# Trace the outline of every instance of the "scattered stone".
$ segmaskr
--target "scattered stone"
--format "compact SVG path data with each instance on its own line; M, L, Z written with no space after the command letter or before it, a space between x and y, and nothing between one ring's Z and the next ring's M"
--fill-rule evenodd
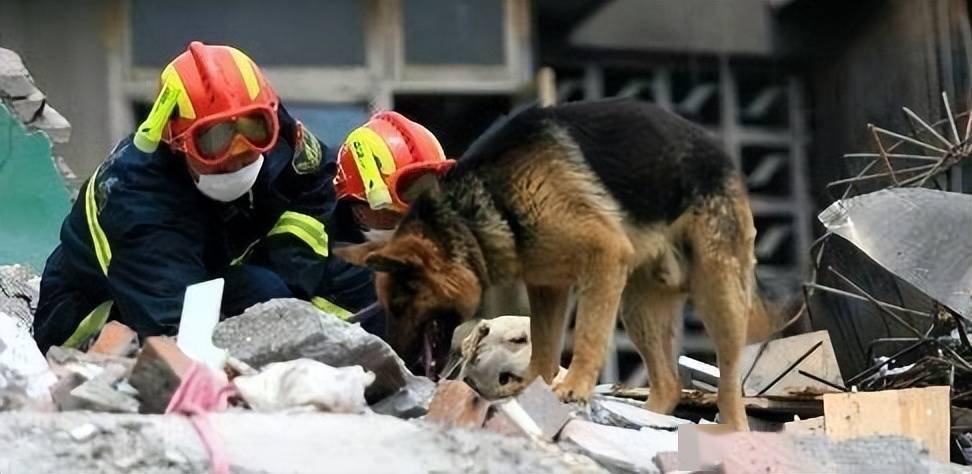
M92 438L98 431L97 427L91 423L86 423L71 430L69 434L70 434L71 438L78 442L84 442Z
M659 472L653 460L659 452L677 451L679 447L677 434L669 431L648 429L636 430L603 425L583 420L572 420L564 428L559 439L604 465L612 471L655 473Z
M571 409L560 401L556 394L539 377L514 398L519 405L540 429L542 438L552 441L571 418Z
M99 335L88 351L88 353L96 353L124 357L130 356L138 349L137 336L134 330L123 324L117 321L109 321L102 329Z
M133 397L117 391L104 378L99 376L80 385L70 391L68 406L77 410L89 410L112 413L137 413L139 409L139 402Z
M678 453L667 451L658 453L654 458L654 462L662 474L668 474L673 473L679 470Z
M60 376L68 372L84 373L88 379L95 377L102 370L108 367L118 366L130 371L136 362L132 358L98 353L86 353L75 349L58 346L53 346L48 349L46 357L48 363L56 375Z
M303 407L311 407L324 411L338 413L363 413L367 407L364 397L365 387L374 381L374 375L365 371L359 366L335 368L310 359L298 359L293 361L268 364L260 374L249 376L238 376L233 381L243 399L255 410L270 412Z
M173 394L181 383L182 379L191 368L193 361L182 353L171 338L155 336L147 338L129 378L129 383L138 390L142 413L164 413Z
M30 334L32 330L33 316L39 297L39 279L25 267L21 265L5 265L0 267L0 313L5 313L14 318L20 330ZM2 52L0 52L0 61L2 61Z
M412 375L401 360L390 347L378 337L366 332L358 325L349 323L322 311L306 301L294 299L279 299L255 305L242 314L220 322L216 327L213 339L216 346L227 349L232 356L254 367L258 368L270 363L306 358L322 362L333 367L360 365L376 375L376 381L366 389L366 398L371 404L397 392L408 383Z
M405 419L421 417L427 414L432 399L435 393L436 384L426 377L422 376L412 376L406 386L394 394L371 406L374 412Z
M656 413L643 408L641 403L634 404L625 399L597 395L591 398L590 407L590 420L600 424L634 429L649 428L674 431L681 425L690 424L691 421Z
M460 381L444 380L439 382L425 419L448 427L477 428L483 427L490 404L465 383Z

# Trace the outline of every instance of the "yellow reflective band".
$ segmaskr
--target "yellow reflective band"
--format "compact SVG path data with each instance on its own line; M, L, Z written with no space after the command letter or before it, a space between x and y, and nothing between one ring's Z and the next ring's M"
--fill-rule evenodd
M376 210L392 207L393 203L390 193L383 179L382 175L388 176L394 172L396 167L391 151L378 134L369 128L359 127L348 135L345 143L354 155L356 165L365 187L366 197L370 207Z
M163 71L161 77L162 87L147 118L139 125L133 140L135 147L146 153L151 153L156 150L161 139L163 131L174 109L178 105L180 116L187 119L195 118L194 109L185 91L184 85L174 67L170 64Z
M310 216L291 211L286 211L281 216L275 225L267 235L270 236L281 234L290 234L295 236L305 243L318 254L324 257L328 257L328 237L323 224L316 219Z
M242 52L233 48L229 48L232 56L241 74L250 99L252 100L256 98L260 91L260 86L253 68L253 65L249 58Z
M353 313L337 305L322 297L313 297L310 302L319 309L324 312L335 316L342 320L347 320L353 316Z
M111 256L111 251L107 238L98 221L98 208L95 193L96 180L100 169L100 164L89 180L85 192L85 214L96 257L103 273L107 277Z
M86 316L78 326L74 333L64 342L63 346L70 348L77 348L87 341L95 336L105 325L109 316L114 301L109 300L99 305Z

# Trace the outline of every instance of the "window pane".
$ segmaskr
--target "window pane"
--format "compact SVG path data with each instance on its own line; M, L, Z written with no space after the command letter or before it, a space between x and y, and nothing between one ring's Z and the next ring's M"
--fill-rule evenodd
M407 64L470 64L491 65L504 64L503 0L403 0L403 8L405 35L405 59Z
M276 2L267 2L260 0L208 0L204 1L176 0L131 0L131 21L133 62L139 66L163 66L186 48L191 40L198 40L207 43L232 45L247 53L260 66L332 66L363 65L365 58L364 33L364 3L360 0L283 0Z
M319 140L329 147L338 147L344 140L349 132L365 123L370 116L367 107L362 104L288 104L284 104L291 115L302 122Z

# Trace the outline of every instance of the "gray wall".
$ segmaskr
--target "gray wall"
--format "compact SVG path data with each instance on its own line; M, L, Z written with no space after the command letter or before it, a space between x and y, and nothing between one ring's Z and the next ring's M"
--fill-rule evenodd
M120 137L112 136L112 120L118 120L117 115L109 114L109 89L119 76L110 77L110 48L121 48L123 27L121 0L0 0L0 46L14 50L20 54L39 87L48 97L48 101L71 122L73 130L69 143L56 146L56 151L64 157L79 176L88 176Z

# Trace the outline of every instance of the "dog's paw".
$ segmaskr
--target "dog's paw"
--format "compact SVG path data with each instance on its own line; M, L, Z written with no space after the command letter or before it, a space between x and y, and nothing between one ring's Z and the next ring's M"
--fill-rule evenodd
M552 389L562 402L569 403L578 403L587 404L590 400L594 388L588 384L580 384L572 381L567 377L562 381L553 385Z

